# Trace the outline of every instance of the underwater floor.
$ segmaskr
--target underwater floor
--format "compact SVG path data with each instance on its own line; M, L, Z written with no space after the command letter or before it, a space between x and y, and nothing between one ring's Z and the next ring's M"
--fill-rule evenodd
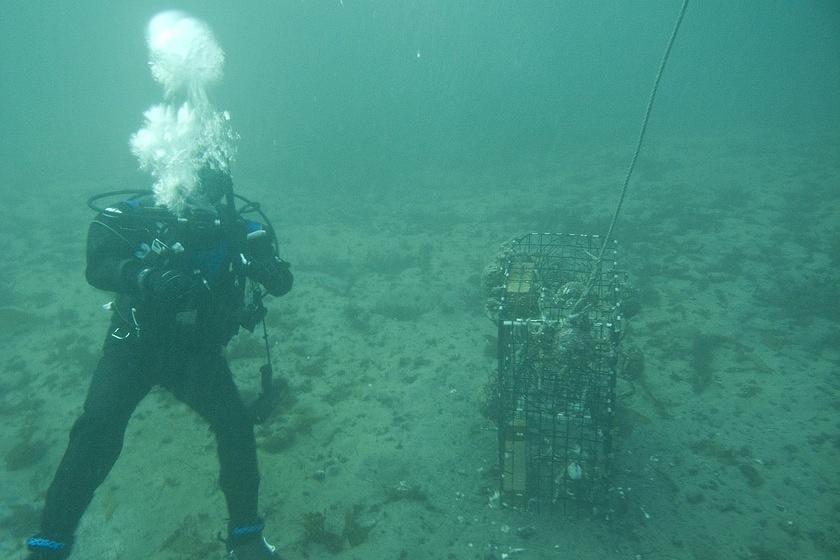
M588 146L467 168L422 167L360 185L343 185L340 174L318 180L335 186L313 194L311 186L287 186L281 198L269 196L272 183L255 178L240 191L260 200L273 217L297 280L292 294L269 303L275 367L290 380L296 401L257 432L263 476L261 505L268 519L268 535L288 558L463 559L828 559L840 556L840 137L769 133L648 140L617 231L622 263L640 297L626 341L643 351L646 366L633 381L620 380L614 484L625 496L611 516L539 515L497 507L496 428L482 413L483 388L495 366L494 325L485 317L479 277L503 241L531 231L604 233L629 156L627 146ZM81 195L109 189L111 185L82 180L45 202L23 193L0 209L0 236L7 260L0 286L0 419L0 497L1 557L21 555L20 544L36 527L42 497L64 449L69 427L79 412L105 330L107 296L86 286L83 275L83 241L89 216ZM217 535L226 525L212 436L199 420L164 392L155 392L140 406L129 427L123 456L95 498L78 533L77 557L104 560L223 558ZM232 366L246 392L255 386L262 352L259 337L245 334L228 348Z

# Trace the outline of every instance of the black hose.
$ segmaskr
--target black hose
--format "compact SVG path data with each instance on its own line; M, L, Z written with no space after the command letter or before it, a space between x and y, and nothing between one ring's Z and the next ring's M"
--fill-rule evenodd
M125 189L123 190L117 190L100 193L92 196L87 199L87 206L92 210L99 213L103 212L105 208L98 207L95 203L101 200L117 196L134 195L128 200L139 198L146 195L151 195L153 191L138 189Z

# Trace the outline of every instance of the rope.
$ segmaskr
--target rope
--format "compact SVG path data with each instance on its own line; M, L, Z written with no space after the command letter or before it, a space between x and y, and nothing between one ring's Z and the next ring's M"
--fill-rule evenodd
M655 99L662 76L690 0L684 0L678 17L658 69L654 84L651 90L636 146L624 180L619 200L599 254L598 258L599 262L603 256L606 247L610 239L625 198L631 178L635 168L642 146Z
M626 174L623 183L618 203L614 212L602 245L600 249L584 292L572 308L572 314L577 313L581 305L589 295L596 277L599 272L602 259L610 240L628 190L629 185L639 156L660 82L690 0L684 0L659 66L653 86L650 92L648 101L635 149Z

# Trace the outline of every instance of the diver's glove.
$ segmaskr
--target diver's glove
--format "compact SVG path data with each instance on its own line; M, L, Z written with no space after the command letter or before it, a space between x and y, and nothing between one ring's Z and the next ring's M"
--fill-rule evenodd
M137 274L137 281L141 294L152 304L161 308L177 312L194 309L202 290L206 288L200 276L194 273L176 269L158 269L144 268Z
M264 259L258 259L254 260L249 263L247 272L248 276L265 287L269 294L276 296L280 296L284 295L290 291L293 285L293 276L290 270L290 266L288 262L278 257Z

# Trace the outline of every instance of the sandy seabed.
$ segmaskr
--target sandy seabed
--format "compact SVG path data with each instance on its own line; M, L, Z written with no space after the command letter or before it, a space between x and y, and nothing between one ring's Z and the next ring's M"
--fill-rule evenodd
M620 381L613 483L625 496L610 515L548 515L504 509L492 497L498 485L496 426L481 413L485 385L495 366L495 326L485 317L479 277L503 241L533 231L604 233L629 156L627 146L588 146L452 169L431 165L348 187L339 176L320 178L332 187L286 186L278 198L269 181L251 180L239 190L261 201L274 220L297 279L293 293L268 303L275 368L289 380L296 400L257 431L267 534L288 558L383 559L828 559L840 555L840 137L764 130L760 132L648 141L618 227L620 260L640 298L625 341L641 349L646 360L642 378ZM0 472L0 556L22 557L21 542L36 528L41 502L82 402L105 332L107 295L88 287L83 279L84 237L90 214L79 195L114 188L99 181L79 181L45 202L24 191L1 210L0 235L7 259L0 285L0 366ZM217 535L226 524L212 435L197 417L161 390L144 400L129 425L124 452L82 521L74 557L114 560L223 558ZM244 392L254 391L262 351L259 337L245 333L231 343L228 355ZM324 527L318 536L310 529L320 518Z

